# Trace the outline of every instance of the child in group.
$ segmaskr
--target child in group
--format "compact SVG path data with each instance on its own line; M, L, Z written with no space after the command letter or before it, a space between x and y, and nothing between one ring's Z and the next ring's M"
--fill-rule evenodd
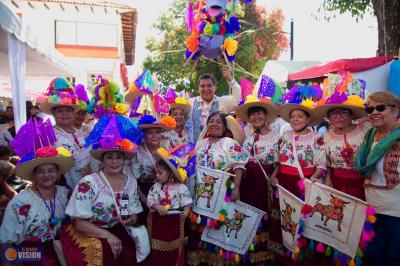
M156 182L151 188L147 197L147 203L150 209L148 220L148 225L149 233L152 245L151 260L151 265L184 265L184 254L183 250L184 238L184 222L190 211L192 200L189 190L185 184L184 185L187 175L187 168L191 166L187 163L189 158L193 155L194 150L181 157L177 157L175 154L183 155L178 150L189 151L184 147L188 145L182 144L168 151L162 148L158 149L158 160L156 164Z

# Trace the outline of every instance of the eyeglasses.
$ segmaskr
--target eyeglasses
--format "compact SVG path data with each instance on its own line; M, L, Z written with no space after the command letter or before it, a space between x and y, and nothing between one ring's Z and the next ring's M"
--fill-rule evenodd
M345 110L343 111L338 111L330 112L328 113L328 117L334 118L343 117L350 115L350 111Z
M46 171L44 170L40 170L36 171L37 176L38 175L42 175L46 174L46 173L51 175L56 174L58 170L56 169L50 169Z
M369 106L365 108L365 110L367 114L371 114L373 113L375 109L379 112L383 112L385 111L387 106L392 107L396 107L393 105L378 105L376 106Z

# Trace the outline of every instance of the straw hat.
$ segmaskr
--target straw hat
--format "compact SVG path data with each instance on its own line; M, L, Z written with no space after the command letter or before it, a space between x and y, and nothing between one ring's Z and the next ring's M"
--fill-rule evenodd
M232 133L233 137L233 139L237 141L240 144L242 144L245 139L245 135L240 125L239 124L233 116L230 115L226 117L227 125L227 129ZM206 136L207 132L207 126L205 126L201 132L199 136L199 140L204 138Z
M195 146L191 142L187 144L181 144L167 151L163 148L159 148L157 151L157 157L165 162L169 167L173 174L181 183L185 183L187 177L194 173L195 162L191 160L193 158L195 161L195 157L191 157L195 154Z
M160 117L158 123L156 118L150 115L145 115L138 121L138 126L141 130L153 128L160 128L162 133L169 131L175 128L176 127L176 123L175 119L170 116L165 116L161 118Z
M363 99L359 96L353 95L348 96L344 94L335 93L331 97L327 98L325 102L315 108L315 111L319 113L322 117L328 117L328 113L330 110L338 108L350 110L352 113L352 119L356 120L368 115L366 114L365 107L365 103Z
M290 116L292 111L297 109L302 110L308 114L311 119L308 125L309 126L313 126L318 125L323 121L323 117L317 112L315 110L312 105L305 103L306 101L310 101L312 100L307 100L305 101L304 101L300 104L284 104L279 107L279 116L287 122L290 123Z
M266 120L267 122L271 122L275 120L277 118L278 114L278 110L276 106L266 98L260 99L259 99L249 96L243 104L236 108L235 112L238 117L247 122L251 122L250 121L248 114L248 110L253 107L258 107L262 108L266 110Z
M171 111L176 108L182 109L185 115L185 117L189 117L188 116L191 111L191 106L189 102L186 99L179 97L177 98L176 98L174 102L170 104L170 111Z
M41 111L47 114L52 114L52 110L57 107L64 106L68 106L73 108L74 112L76 112L81 108L79 103L73 87L67 79L61 77L57 77L51 81L46 93L47 98L46 101L41 103L40 106Z
M35 168L41 165L46 164L54 164L58 166L58 173L63 174L69 170L73 165L74 161L71 157L71 153L63 147L56 148L49 146L40 148L35 151L34 158L25 160L27 161L22 161L16 166L15 171L16 176L20 177L26 180L33 180L33 172Z

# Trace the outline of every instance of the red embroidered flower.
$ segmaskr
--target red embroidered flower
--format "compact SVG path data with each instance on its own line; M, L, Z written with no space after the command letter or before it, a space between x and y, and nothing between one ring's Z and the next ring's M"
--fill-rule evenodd
M26 204L22 206L19 209L19 215L21 216L25 216L25 217L27 216L31 206L30 204Z
M298 160L300 165L302 168L306 168L308 165L306 161L302 159L300 159Z
M88 183L82 182L80 184L79 182L78 191L78 192L83 193L85 193L89 191L90 189L90 185Z
M320 146L324 145L324 141L322 137L320 137L319 139L318 137L317 144Z
M234 151L239 152L243 151L241 150L241 146L239 145L235 145L233 149L234 149Z
M289 159L287 155L281 154L279 157L279 161L283 163L284 162L288 161L288 159Z
M41 158L45 157L46 158L50 157L54 157L58 156L58 152L54 147L46 146L48 147L43 147L36 150L35 152L35 156Z
M116 218L118 215L116 210L115 207L112 211L112 218Z
M346 164L351 166L353 163L352 158L353 160L354 151L351 145L347 144L344 148L340 150L340 154L343 158L346 163Z

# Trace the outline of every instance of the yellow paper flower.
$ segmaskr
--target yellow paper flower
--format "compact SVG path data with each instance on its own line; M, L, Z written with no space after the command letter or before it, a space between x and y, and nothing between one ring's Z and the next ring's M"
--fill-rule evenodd
M347 100L342 104L346 105L350 105L359 107L364 108L365 104L364 100L360 97L356 95L350 95Z
M157 149L157 151L162 157L166 158L170 155L169 154L168 152L165 148L161 147Z
M163 205L163 207L167 212L170 208L171 209L172 206L169 204L165 204L167 205Z
M57 151L59 156L67 157L71 157L73 155L64 147L60 147L56 148Z
M162 117L159 121L159 123L162 125L168 126L166 127L175 128L176 126L176 122L174 118L170 116L166 116Z
M232 39L233 38L226 38L224 42L224 47L226 51L229 56L233 56L236 52L238 47L238 43L237 41Z
M126 114L128 112L129 108L129 106L127 104L123 103L119 103L115 104L115 110L120 114Z
M182 104L189 105L189 102L185 99L181 97L179 97L175 99L175 103L178 104Z
M186 170L183 170L185 169L179 167L177 170L182 180L182 182L185 182L187 178L187 174Z
M256 97L252 95L248 95L246 99L246 102L244 103L250 103L258 101L257 97Z
M301 105L306 107L310 109L314 109L315 107L314 103L313 101L309 99L306 99L302 101L301 104Z

